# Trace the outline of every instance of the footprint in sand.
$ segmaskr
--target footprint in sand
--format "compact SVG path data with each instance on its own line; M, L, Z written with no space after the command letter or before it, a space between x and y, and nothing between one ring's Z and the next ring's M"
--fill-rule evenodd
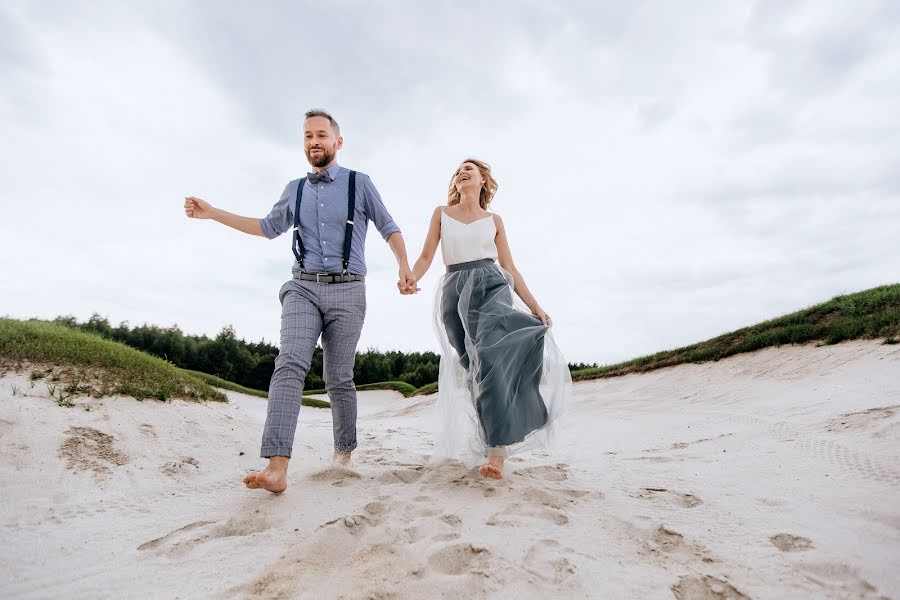
M557 525L562 526L569 523L569 517L562 512L545 506L518 503L514 503L509 505L503 510L492 515L485 521L485 525L499 527L519 527L527 524L524 519L537 518L549 521Z
M387 505L382 502L378 501L374 501L364 505L363 510L368 514L374 516L379 516L387 513L389 509Z
M565 557L561 555L560 545L556 540L542 540L528 548L525 554L523 562L525 568L530 574L547 583L558 585L562 584L576 574L575 566Z
M836 591L840 590L840 597L879 600L885 600L886 596L881 595L877 588L860 576L856 570L848 565L837 563L819 563L817 564L801 564L797 567L804 572L810 580L819 585L831 595Z
M554 466L542 466L528 467L514 470L513 474L518 476L534 478L549 481L562 481L568 479L567 469L568 465L564 463L560 463Z
M786 533L780 533L769 537L770 541L780 550L784 552L795 552L807 550L813 547L812 541L807 538Z
M427 561L429 567L441 573L449 575L478 574L487 575L487 569L490 558L490 552L485 548L466 543L460 543L445 547L430 555Z
M884 420L892 417L900 411L900 405L871 408L866 410L842 414L835 418L826 426L826 430L832 432L850 430L860 430L880 425Z
M185 457L180 460L168 462L161 466L160 470L163 473L170 476L174 476L182 472L186 471L190 472L199 469L200 462L192 457Z
M551 481L541 481L539 485L527 485L523 488L519 488L517 483L503 488L504 495L512 496L513 501L502 510L490 516L484 523L489 526L512 527L523 525L523 521L532 518L547 520L559 526L569 524L569 509L583 498L593 494L600 499L604 498L602 493L555 486L553 482L566 480L566 464L559 464L551 467L545 466L519 470L515 473L527 478L537 478L546 479L549 474ZM489 497L497 494L498 488L493 485L484 489L483 495ZM554 480L553 475L563 475Z
M701 576L684 576L675 584L670 587L677 600L750 600L750 597L739 591L727 581L708 575Z
M555 490L536 487L528 487L521 494L522 499L532 504L538 504L556 509L560 509L574 503L579 499L592 493L584 490L570 489L561 489ZM594 492L599 499L603 499L603 494L599 492Z
M137 551L143 551L155 549L166 544L177 545L178 539L184 537L185 532L216 523L213 521L196 521L174 530L161 537L149 541L142 544L137 547Z
M456 527L462 524L462 519L457 515L447 513L449 514L444 514L439 517L441 521L453 527Z
M674 491L659 487L642 487L638 496L645 499L652 498L664 498L682 508L692 508L702 504L702 500L697 496L693 494Z
M128 463L130 459L128 455L114 447L115 438L109 435L90 427L70 427L66 432L67 436L58 448L59 457L66 459L68 469L79 471L91 470L97 475L110 473L110 466L121 466Z
M263 532L272 526L264 516L257 514L234 517L229 519L224 523L216 527L210 532L209 539L229 537L241 537Z
M376 477L376 480L381 483L400 483L409 484L414 483L420 479L424 472L424 467L418 467L411 469L396 469L387 471Z
M710 556L709 550L698 544L687 542L681 533L665 525L659 525L650 535L643 546L643 553L653 556L667 555L667 561L674 555L683 555L679 558L675 558L677 562L682 562L692 563L694 559L698 559L705 563L712 563L717 561Z
M331 482L332 486L343 487L361 479L361 474L353 470L337 466L333 466L311 473L307 479L318 482Z
M601 492L575 489L561 489L557 491L564 496L572 500L576 500L586 496L590 495L597 499L605 499L605 495Z
M492 527L501 527L514 528L520 526L522 523L515 519L510 519L508 514L505 510L497 513L495 513L489 516L485 521L485 525Z
M559 509L569 501L561 497L554 493L542 488L530 487L524 490L521 494L522 499L528 503L540 505L556 509Z
M338 517L326 522L321 525L317 528L319 530L332 527L339 527L354 535L358 535L362 533L368 525L378 522L365 515L355 514Z
M419 542L427 536L426 531L421 527L417 525L413 525L404 529L403 530L402 535L397 539L399 539L408 544L414 544Z
M684 538L682 534L669 528L664 525L660 525L654 532L652 539L659 549L665 552L669 552L677 550L684 546Z
M271 527L267 519L257 514L234 517L215 527L216 521L196 521L174 530L161 537L153 539L138 546L137 551L154 550L173 555L182 555L198 545L213 539L232 537L244 537L267 530Z
M433 517L441 514L441 510L433 506L428 506L430 507L425 507L413 509L409 514L410 514L415 518Z

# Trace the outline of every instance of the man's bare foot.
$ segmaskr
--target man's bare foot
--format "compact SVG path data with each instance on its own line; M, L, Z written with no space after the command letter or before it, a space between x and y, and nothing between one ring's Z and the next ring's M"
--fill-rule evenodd
M352 452L335 451L333 455L333 465L343 468L350 469L352 468Z
M264 489L273 493L281 493L287 488L287 470L289 457L274 456L269 459L269 465L261 471L247 473L243 480L244 484L251 489Z
M488 462L479 468L479 473L484 477L496 479L502 479L502 468L504 460L503 456L488 456Z

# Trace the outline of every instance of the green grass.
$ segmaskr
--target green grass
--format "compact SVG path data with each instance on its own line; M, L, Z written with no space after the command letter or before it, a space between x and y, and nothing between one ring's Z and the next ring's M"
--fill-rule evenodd
M418 395L433 393L437 390L437 383L428 384L419 388L405 382L399 381L389 381L376 383L357 385L356 387L357 391L388 390L393 390L399 392L406 398ZM304 391L304 395L317 395L326 393L325 389L312 390Z
M685 347L661 352L620 363L572 372L573 380L588 380L649 371L679 364L710 362L738 354L781 345L817 342L833 344L852 339L883 339L885 344L900 344L900 284L894 284L838 297L818 305ZM399 391L405 398L436 393L439 384L433 383L417 388L404 382L392 381L357 386L358 391L388 389ZM326 390L308 390L303 395L325 394Z
M634 359L622 363L572 372L573 380L585 380L618 376L630 373L638 373L681 364L714 361L734 355L782 345L818 342L832 345L846 340L886 338L884 343L895 343L900 333L900 284L893 284L834 298L818 305L688 346Z
M394 390L400 392L405 398L425 393L433 393L437 388L437 383L429 384L420 388L416 388L410 384L400 381L391 381L356 386L357 391L386 390ZM264 398L269 397L266 391L249 388L240 385L207 373L185 369L184 371L202 379L214 387L231 390ZM302 402L303 406L310 406L322 408L330 408L330 403L319 399L308 397L315 395L323 395L328 392L324 389L317 389L313 390L304 390ZM430 388L432 391L422 391Z
M70 397L81 393L102 396L114 394L128 395L140 400L151 398L166 400L173 398L225 401L225 396L207 383L162 360L116 342L60 325L37 320L21 321L0 317L0 365L6 369L19 369L30 365L32 381L50 379L54 396L59 392L58 404L65 405Z
M48 387L60 405L67 406L73 394L92 393L96 395L123 394L139 398L217 400L224 401L225 397L216 387L267 398L267 392L244 387L209 374L177 368L172 364L121 344L57 324L34 320L24 321L0 318L0 367L18 369L29 363L40 368L31 372L32 381L49 379ZM893 284L838 297L818 305L685 347L661 352L620 363L572 372L573 380L586 380L638 373L681 364L714 361L738 354L788 344L812 343L833 344L852 339L883 339L885 344L900 344L900 284ZM407 397L430 394L437 391L437 382L417 388L399 380L357 386L358 391L392 389ZM304 391L303 405L324 408L331 407L328 402L306 396L325 394L325 390Z
M438 390L438 382L427 384L417 389L412 395L413 396L426 395L436 393Z
M246 387L210 374L198 371L183 369L183 371L203 380L213 386L219 388L238 392L263 398L268 398L268 393L265 391ZM330 408L331 406L329 402L313 398L303 397L301 401L301 405L319 408Z
M214 387L238 392L263 398L269 397L266 391L245 387L236 383L223 379L217 376L202 372L188 369L182 369L182 371L202 380Z

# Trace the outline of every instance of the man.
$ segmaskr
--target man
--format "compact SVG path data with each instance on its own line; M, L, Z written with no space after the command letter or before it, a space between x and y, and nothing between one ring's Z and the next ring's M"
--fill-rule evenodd
M415 289L416 281L409 266L403 238L368 176L339 166L335 158L343 143L338 123L324 110L309 110L304 121L304 149L313 172L289 183L267 217L260 219L240 216L223 211L196 197L186 197L184 205L188 218L212 219L239 231L272 239L294 226L294 262L292 279L282 286L278 295L282 305L280 351L270 383L267 416L262 440L261 457L270 459L267 468L244 476L246 487L278 493L287 488L287 472L306 375L320 334L324 353L324 377L332 408L335 465L350 467L352 451L356 448L357 399L353 378L356 348L366 311L364 254L367 225L370 219L391 248L399 266L398 286L402 292Z

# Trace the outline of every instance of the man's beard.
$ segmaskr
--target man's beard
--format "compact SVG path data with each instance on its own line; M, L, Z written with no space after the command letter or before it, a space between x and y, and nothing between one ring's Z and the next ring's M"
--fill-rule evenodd
M311 150L306 152L309 163L314 167L319 168L326 166L331 162L334 156L334 153L329 153L327 149L319 147L319 148L322 152L318 158L313 158Z

